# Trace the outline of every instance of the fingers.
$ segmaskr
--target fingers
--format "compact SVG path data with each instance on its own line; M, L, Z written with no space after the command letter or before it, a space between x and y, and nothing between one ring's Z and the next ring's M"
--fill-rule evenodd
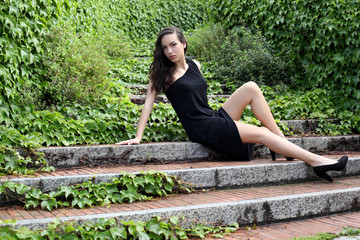
M140 143L138 141L134 139L129 139L131 140L122 141L114 144L117 145L136 145Z
M131 143L128 139L127 141L124 141L120 142L114 144L116 145L131 145Z
M125 140L127 141L123 141L116 143L114 144L116 145L125 145L129 144L129 140Z

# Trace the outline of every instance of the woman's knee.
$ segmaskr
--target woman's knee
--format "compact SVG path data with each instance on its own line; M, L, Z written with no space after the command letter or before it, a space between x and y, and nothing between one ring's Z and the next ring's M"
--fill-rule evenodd
M259 131L257 131L256 135L257 143L263 144L268 140L272 133L268 128L264 127L258 127Z
M249 81L242 85L242 87L246 88L249 91L251 91L255 93L261 93L261 90L257 83L256 83L253 81Z

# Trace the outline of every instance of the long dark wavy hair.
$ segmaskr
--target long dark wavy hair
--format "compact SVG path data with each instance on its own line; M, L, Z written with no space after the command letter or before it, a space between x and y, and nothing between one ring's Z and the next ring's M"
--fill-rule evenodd
M175 64L168 59L164 54L162 45L161 41L164 35L176 33L180 42L182 43L186 43L186 47L184 49L185 55L187 50L187 42L184 35L178 27L173 26L169 26L161 30L159 34L155 43L155 48L153 54L153 61L150 66L149 74L149 78L152 83L152 90L154 90L158 93L165 92L170 85L173 81L173 77L175 70Z

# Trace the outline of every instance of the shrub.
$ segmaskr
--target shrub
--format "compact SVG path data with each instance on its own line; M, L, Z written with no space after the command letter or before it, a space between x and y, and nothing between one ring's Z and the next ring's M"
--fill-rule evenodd
M62 28L56 28L46 36L46 48L43 60L45 76L47 81L43 85L41 100L45 102L47 106L54 104L64 104L68 102L88 103L99 100L108 85L108 79L107 74L110 68L107 59L106 52L109 48L103 48L102 41L93 36L86 34L79 35L68 29Z
M291 81L290 73L291 69L289 65L280 60L280 58L272 54L271 48L258 31L254 33L243 27L237 27L231 30L227 30L219 23L214 25L208 25L202 28L196 30L190 35L189 42L189 53L209 61L213 61L213 69L214 77L224 83L234 82L237 87L243 83L249 81L255 81L261 84L274 85L281 83L287 83Z
M360 20L360 0L351 0L345 1L339 0L329 1L325 0L311 1L294 1L288 0L284 1L240 0L232 0L228 1L212 0L213 17L215 21L224 22L230 28L244 24L249 27L261 30L264 35L277 49L278 54L287 53L298 65L306 70L307 78L301 80L301 86L308 88L319 87L333 90L337 97L338 105L351 110L360 106L360 67L360 34L358 27ZM303 74L301 67L298 74Z
M95 38L98 42L100 42L102 47L103 47L105 54L111 58L127 58L132 56L130 44L119 34L117 33L103 32Z

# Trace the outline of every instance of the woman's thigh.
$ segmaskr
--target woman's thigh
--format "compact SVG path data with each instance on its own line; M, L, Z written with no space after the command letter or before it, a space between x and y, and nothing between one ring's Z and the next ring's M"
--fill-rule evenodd
M252 125L237 121L234 121L236 125L240 135L243 143L260 143L262 144L267 141L265 140L271 138L271 135L275 135L274 134L264 127L260 127L253 125Z
M241 117L246 106L251 103L251 102L253 98L254 94L258 93L258 91L262 92L261 91L257 84L254 82L247 82L237 89L225 102L222 107L233 120L239 120Z

